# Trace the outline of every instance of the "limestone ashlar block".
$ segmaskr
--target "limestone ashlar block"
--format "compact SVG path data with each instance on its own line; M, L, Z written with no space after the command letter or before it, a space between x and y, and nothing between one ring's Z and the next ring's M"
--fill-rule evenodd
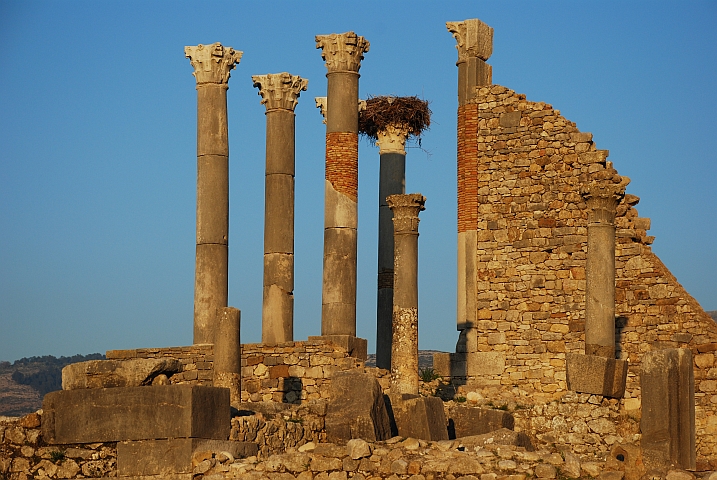
M51 392L44 397L43 405L42 436L48 444L89 443L170 438L201 438L223 440L229 439L230 427L230 401L228 389L211 387L183 385L168 385L164 386L72 390Z
M119 477L159 475L186 474L192 474L192 458L195 453L208 451L215 453L227 452L236 458L243 458L257 454L258 448L256 443L225 440L212 440L192 438L174 438L170 439L121 442L117 443L117 472Z
M694 378L691 352L687 349L665 349L648 352L643 356L640 382L642 394L642 413L640 427L642 435L641 443L646 464L657 467L671 464L684 469L696 469L696 450Z
M577 392L594 394L614 398L622 398L625 390L628 367L628 361L613 359L592 355L569 353L566 356L566 371L568 389Z
M391 433L390 423L385 404L381 387L377 380L373 375L356 370L342 372L338 372L331 378L330 396L325 423L328 442L341 443L351 439L360 438L369 441L378 441L388 439Z
M493 409L487 409L460 405L456 405L449 409L448 429L450 437L457 438L486 434L502 428L513 430L514 426L514 419L513 415L505 411Z
M462 353L439 354L434 354L434 370L443 376L462 377L488 375L499 375L503 373L505 369L505 354L501 352L460 352Z
M447 424L443 407L443 401L438 397L425 397L407 394L392 394L388 396L390 407L389 417L393 416L393 423L396 429L392 433L406 438L409 437L431 441L449 440Z
M320 342L328 341L346 350L350 357L353 357L363 361L367 360L367 339L362 338L349 335L325 335L321 336L309 336L307 341Z
M170 376L183 370L180 361L170 358L153 359L101 360L94 360L67 365L62 370L62 384L64 390L119 387L134 387L152 384L153 379L162 374Z

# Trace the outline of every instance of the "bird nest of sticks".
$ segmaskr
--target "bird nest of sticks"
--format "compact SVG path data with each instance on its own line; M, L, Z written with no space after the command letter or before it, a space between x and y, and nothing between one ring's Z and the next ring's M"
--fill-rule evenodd
M407 97L377 96L366 99L366 108L359 113L359 132L375 142L378 138L378 132L385 131L388 126L393 126L407 128L408 134L417 137L430 126L431 111L428 107L428 102L415 96Z

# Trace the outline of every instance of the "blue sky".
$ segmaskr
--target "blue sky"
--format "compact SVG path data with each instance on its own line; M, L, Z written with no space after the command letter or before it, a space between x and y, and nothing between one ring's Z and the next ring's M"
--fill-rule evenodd
M295 339L320 333L324 152L324 125L312 98L326 94L326 71L313 35L354 30L372 43L361 66L360 95L416 95L431 101L432 125L419 147L408 150L407 192L422 192L428 199L421 217L420 258L420 348L452 350L455 344L456 206L455 153L457 54L444 22L478 17L494 28L493 81L556 107L582 131L592 132L598 148L607 149L619 173L633 179L627 191L640 196L639 215L652 218L653 250L706 310L717 310L716 196L717 158L714 142L717 125L717 2L446 2L255 2L57 2L0 1L0 187L0 361L45 354L68 355L113 349L186 345L192 342L196 163L196 91L184 46L219 41L245 53L229 81L230 183L230 305L242 309L242 341L259 342L261 317L265 112L250 75L287 71L310 80L296 107L296 240ZM358 332L374 349L378 149L360 141Z

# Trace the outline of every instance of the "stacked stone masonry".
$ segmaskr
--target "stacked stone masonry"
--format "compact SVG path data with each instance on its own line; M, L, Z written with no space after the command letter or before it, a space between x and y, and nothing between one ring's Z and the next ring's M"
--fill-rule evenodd
M354 201L357 201L358 189L358 179L357 175L358 167L358 137L357 133L331 132L326 134L326 178L337 192L344 194Z
M476 96L459 110L459 185L459 208L459 232L474 228L477 236L476 253L476 302L478 351L503 353L505 371L462 379L469 391L500 387L535 404L548 403L566 394L565 353L584 351L585 271L587 252L587 210L579 189L591 176L608 168L607 151L597 149L590 133L581 132L549 104L527 101L525 96L498 85L476 88ZM616 230L616 356L629 362L626 394L615 410L621 415L639 415L640 403L639 365L643 354L655 348L688 348L693 352L695 373L697 441L698 461L717 463L717 325L679 283L651 250L650 219L640 217L635 207L640 198L628 193L617 207Z

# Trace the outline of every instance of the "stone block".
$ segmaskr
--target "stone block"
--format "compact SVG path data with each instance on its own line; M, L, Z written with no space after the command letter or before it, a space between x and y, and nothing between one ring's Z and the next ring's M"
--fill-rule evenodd
M162 386L67 390L52 392L45 396L43 403L42 435L47 444L88 443L189 437L224 440L228 439L230 431L229 389L211 387L184 385L166 385Z
M467 354L467 375L470 376L493 375L498 375L503 374L505 367L505 354L501 352L471 352Z
M514 419L513 415L506 411L491 409L487 409L462 405L455 405L449 409L448 413L449 437L456 438L486 434L502 428L513 430L514 426Z
M640 426L642 435L641 444L646 465L656 467L671 465L687 469L696 469L694 376L692 362L692 355L690 349L665 349L648 352L643 356L640 376L642 399L642 413Z
M567 353L566 358L566 372L568 389L577 392L594 394L614 398L622 398L624 394L628 367L628 361L613 359L597 356L572 353Z
M342 443L354 438L359 438L369 441L377 441L384 440L390 437L391 431L389 419L384 402L383 393L379 383L373 375L356 370L335 373L332 378L329 390L330 395L325 424L328 441Z
M62 370L62 385L64 390L119 387L130 387L150 385L156 377L163 374L169 377L174 374L182 371L181 361L170 358L144 359L134 358L125 360L95 360L76 363L65 366Z
M117 473L119 477L178 474L192 473L192 459L194 454L198 452L209 452L216 453L227 452L235 458L243 458L257 454L258 448L256 443L231 441L227 440L212 440L192 438L172 438L172 439L119 442L117 446Z
M447 424L442 400L437 397L424 397L416 395L400 394L388 394L389 415L396 427L392 434L400 436L432 441L448 440Z
M362 338L357 337L350 335L325 335L323 336L309 336L307 340L314 342L322 342L320 341L330 342L345 349L350 356L364 361L367 360L367 340Z
M433 369L436 374L447 377L451 375L451 353L438 352L433 354Z

